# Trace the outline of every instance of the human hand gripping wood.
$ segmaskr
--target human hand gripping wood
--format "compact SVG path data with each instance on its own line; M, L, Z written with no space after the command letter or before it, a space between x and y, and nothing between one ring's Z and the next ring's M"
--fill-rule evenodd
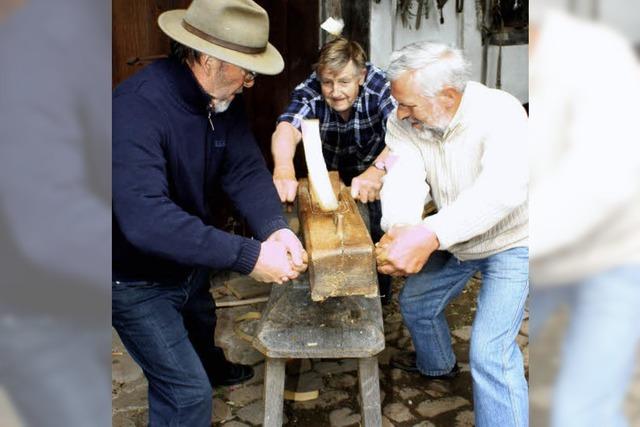
M293 269L287 249L283 243L278 241L265 241L261 243L260 252L254 268L249 276L258 281L269 283L273 282L279 284L292 280L298 277L299 273Z
M301 273L306 271L308 263L308 255L298 237L289 228L284 228L274 232L268 237L267 241L273 241L282 243L285 246L291 266L296 272Z
M351 196L355 199L363 203L372 202L379 199L379 195L382 185L382 178L385 172L374 167L370 167L358 176L353 178L351 184Z
M405 276L418 273L423 267L433 252L439 248L439 242L436 235L424 225L420 224L411 226L394 226L383 236L376 246L375 253L379 272L385 274L396 276Z

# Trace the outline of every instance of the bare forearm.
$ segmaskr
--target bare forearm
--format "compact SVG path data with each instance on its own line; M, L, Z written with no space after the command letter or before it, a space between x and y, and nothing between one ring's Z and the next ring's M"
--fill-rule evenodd
M274 161L274 165L276 169L281 168L293 168L293 160L297 144L301 139L301 134L294 126L287 122L280 122L272 136L272 153Z

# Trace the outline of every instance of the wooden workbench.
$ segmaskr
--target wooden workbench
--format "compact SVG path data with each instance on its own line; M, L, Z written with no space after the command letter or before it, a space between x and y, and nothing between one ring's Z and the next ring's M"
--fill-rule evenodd
M283 400L286 360L293 358L357 358L359 365L359 386L362 405L363 425L367 427L381 426L381 413L377 354L384 349L385 338L383 328L382 311L379 298L368 298L361 296L337 297L321 302L312 302L306 273L299 279L289 284L278 286L274 285L253 342L254 346L266 356L266 364L263 396L265 405L264 426L268 427L281 426L283 417Z

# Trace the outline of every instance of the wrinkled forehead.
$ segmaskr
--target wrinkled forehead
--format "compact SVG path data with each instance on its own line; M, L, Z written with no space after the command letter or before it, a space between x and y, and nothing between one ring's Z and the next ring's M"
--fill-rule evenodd
M324 79L333 80L344 78L352 78L358 74L358 70L353 61L351 59L348 63L340 68L331 67L327 65L320 69L319 76L320 79Z
M392 95L398 102L406 105L415 104L419 101L424 103L424 97L422 96L420 88L414 78L414 72L409 71L400 75L398 79L391 81L391 91Z

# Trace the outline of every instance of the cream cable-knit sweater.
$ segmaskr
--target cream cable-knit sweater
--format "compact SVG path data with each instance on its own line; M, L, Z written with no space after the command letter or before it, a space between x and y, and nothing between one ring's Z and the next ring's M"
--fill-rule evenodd
M394 225L424 223L438 236L441 250L448 250L461 260L478 259L515 247L528 246L528 221L527 198L528 173L527 152L527 115L518 100L506 92L488 88L480 83L468 82L461 103L442 140L421 138L408 123L399 121L395 112L388 119L386 143L396 158L384 179L381 193L383 230L387 230ZM439 212L422 220L423 206L432 199Z
M530 274L535 287L570 284L619 266L640 264L640 146L638 142L638 101L640 97L640 67L630 44L614 31L593 23L577 19L559 11L552 11L545 16L537 43L530 59L531 123L529 155L531 176L530 196L531 231Z

